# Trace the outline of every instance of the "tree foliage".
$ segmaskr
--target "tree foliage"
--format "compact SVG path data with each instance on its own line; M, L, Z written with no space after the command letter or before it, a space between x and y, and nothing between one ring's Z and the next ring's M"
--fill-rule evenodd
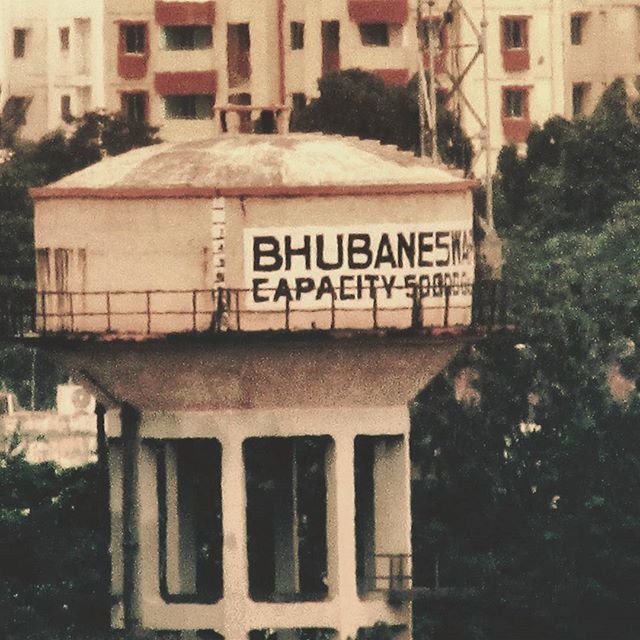
M384 144L393 144L404 150L418 151L419 145L418 79L416 75L406 87L389 85L373 74L357 69L329 73L319 80L320 97L312 100L308 106L292 115L292 129L302 131L321 131L325 133L379 140ZM440 106L438 112L438 151L447 164L469 171L473 155L471 143L462 130L454 113Z
M640 172L640 155L636 152L640 144L640 106L629 99L623 80L616 80L607 88L593 114L589 117L568 121L558 117L551 118L541 127L533 127L528 138L528 152L525 158L519 157L514 146L503 148L498 159L498 167L496 220L501 231L508 233L515 229L532 237L541 234L546 236L559 231L600 227L611 218L616 203L637 197Z
M511 207L502 223L508 234L504 279L509 286L515 333L494 336L470 348L420 397L414 409L413 456L422 478L414 483L415 566L418 580L433 585L435 561L439 559L440 583L446 586L482 586L484 595L475 607L453 606L418 610L418 637L424 629L432 640L501 639L632 640L640 625L640 430L640 399L637 391L640 378L640 270L640 252L634 239L640 232L640 202L635 199L635 118L616 84L607 92L593 118L570 123L555 118L530 137L529 157L520 160L510 148L501 153L501 196ZM586 158L579 172L568 165L577 157Z

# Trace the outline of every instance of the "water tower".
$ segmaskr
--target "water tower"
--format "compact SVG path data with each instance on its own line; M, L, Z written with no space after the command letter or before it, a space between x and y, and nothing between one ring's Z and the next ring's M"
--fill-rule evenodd
M397 149L351 138L289 134L270 136L230 135L196 143L160 144L106 160L34 193L38 288L33 341L60 357L106 408L111 494L113 625L129 631L173 632L175 637L228 638L356 637L381 620L406 639L411 633L411 604L388 596L411 590L411 531L408 403L474 335L474 253L471 181ZM4 309L5 331L26 332L19 298Z

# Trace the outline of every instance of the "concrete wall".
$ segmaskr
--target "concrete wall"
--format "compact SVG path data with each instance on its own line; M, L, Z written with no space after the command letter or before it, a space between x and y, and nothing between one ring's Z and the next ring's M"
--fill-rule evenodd
M48 270L38 269L39 290L84 292L182 290L182 294L154 294L151 303L153 311L184 311L183 315L153 317L151 333L192 330L192 290L205 290L197 295L197 329L205 329L210 325L213 302L209 290L215 286L211 232L212 202L205 199L121 200L42 200L37 206L35 229L36 248L48 251ZM360 224L364 231L383 220L412 229L419 224L435 225L443 229L472 229L471 197L469 193L451 192L408 196L363 196L227 199L225 205L225 286L235 289L247 288L244 252L252 249L246 246L245 230L266 228L301 229L342 227L347 221L356 228ZM106 331L106 295L78 295L71 301L54 297L46 301L50 311L70 314L71 306L78 317L74 330ZM144 292L131 296L114 294L109 301L114 314L135 310L137 316L114 316L111 329L145 333L147 329ZM284 328L281 310L271 316L242 316L244 329ZM425 324L442 325L444 300L425 300ZM411 326L411 300L399 315L381 312L380 323ZM449 318L451 324L468 324L470 320L470 299L464 296ZM68 249L69 270L66 283L61 286L57 275L56 250ZM314 321L320 329L331 323L327 312L316 318L300 313L293 321L308 329ZM346 326L372 326L371 310L361 317L351 314ZM58 320L49 318L49 329L54 329ZM468 265L469 281L473 280L473 267ZM235 328L235 316L227 319ZM84 313L98 314L94 316L77 315Z

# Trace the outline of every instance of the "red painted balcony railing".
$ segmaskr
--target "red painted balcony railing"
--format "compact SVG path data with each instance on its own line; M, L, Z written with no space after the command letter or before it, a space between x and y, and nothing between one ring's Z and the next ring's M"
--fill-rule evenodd
M250 302L254 292L246 289L212 289L80 292L13 289L0 290L0 336L5 338L32 335L164 335L176 333L215 333L269 331L396 330L425 330L437 333L470 327L482 330L507 326L507 290L501 281L483 281L472 284L447 284L424 287L367 288L358 300L346 299L357 294L355 288L345 289L341 300L336 292L311 308L289 296L271 303L263 310ZM268 295L267 290L261 290L260 295Z

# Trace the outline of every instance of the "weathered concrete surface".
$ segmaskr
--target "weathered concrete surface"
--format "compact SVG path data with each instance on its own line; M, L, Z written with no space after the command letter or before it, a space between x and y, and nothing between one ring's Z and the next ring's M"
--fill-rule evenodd
M245 335L236 336L171 338L138 342L86 342L62 339L38 340L38 344L64 361L78 375L91 384L96 392L107 391L106 401L126 402L142 410L165 411L189 410L198 411L239 408L252 408L388 406L405 405L441 371L464 344L473 338L456 336L354 335L339 337L332 335Z

